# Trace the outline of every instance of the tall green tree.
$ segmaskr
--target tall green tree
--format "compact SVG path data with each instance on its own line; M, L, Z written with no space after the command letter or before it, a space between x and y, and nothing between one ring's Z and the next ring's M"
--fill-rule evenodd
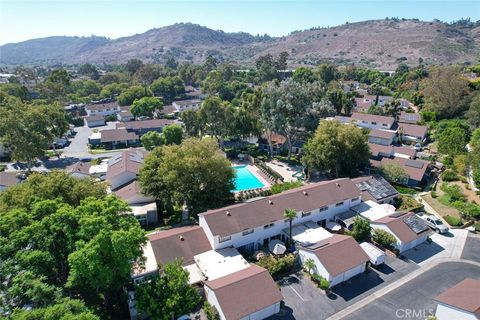
M130 106L136 99L140 99L144 97L148 97L152 96L152 92L141 86L137 85L135 85L125 90L118 96L117 101L120 106Z
M480 126L480 93L477 93L472 100L469 106L469 108L466 114L467 121L468 121L470 125L474 128L479 128Z
M293 221L297 216L297 211L293 209L289 208L286 208L284 212L284 218L287 219L288 219L289 225L289 240L288 245L290 248L293 244L292 233L292 225Z
M200 212L206 209L226 204L232 200L232 194L234 173L228 160L221 153L215 140L205 138L201 140L192 138L184 140L180 145L163 146L154 150L145 158L145 163L140 170L139 177L142 192L157 199L158 207L163 208L165 203L167 208L170 206L187 204L192 212Z
M136 293L136 303L139 310L155 320L167 320L176 319L185 314L189 314L200 303L201 298L198 292L189 283L189 273L183 268L180 260L176 260L166 264L161 269L160 273L153 276L146 282L136 285L135 289Z
M183 130L181 126L176 124L166 126L162 133L163 138L163 142L165 145L169 145L173 144L180 145L183 139Z
M233 111L228 102L224 102L218 96L208 96L202 104L201 108L199 110L199 120L200 118L203 133L211 135L219 140L221 148L223 147L223 143L226 137L231 132L233 117Z
M318 169L334 177L345 176L354 176L369 163L370 152L367 141L367 137L362 130L354 126L348 125L344 125L336 121L322 120L320 123L314 135L306 144L305 149L305 153L302 159L309 169L312 168Z
M185 88L184 83L180 77L176 76L169 76L165 77L162 77L156 80L151 84L150 88L155 96L159 96L164 98L163 99L168 103L174 100L177 96L182 96L185 92Z
M382 166L381 171L382 175L384 176L386 180L393 183L404 184L408 181L409 176L407 172L398 164L394 163L389 163Z
M160 98L154 97L142 97L142 98L134 100L130 109L133 115L138 118L138 117L142 116L153 117L153 114L155 110L161 110L163 107L163 102Z
M161 146L164 142L163 135L155 131L150 131L142 135L140 139L143 147L148 151L152 150L156 147Z
M449 154L447 155L453 156L465 152L465 147L469 140L468 131L460 127L454 126L456 127L449 126L438 135L438 151L444 154Z

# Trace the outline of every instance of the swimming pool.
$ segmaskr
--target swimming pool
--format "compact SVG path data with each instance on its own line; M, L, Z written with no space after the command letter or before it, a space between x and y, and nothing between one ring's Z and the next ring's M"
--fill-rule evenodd
M237 192L247 190L264 187L264 184L248 169L246 165L238 166L233 167L235 171L235 178L234 182L235 188L232 192Z

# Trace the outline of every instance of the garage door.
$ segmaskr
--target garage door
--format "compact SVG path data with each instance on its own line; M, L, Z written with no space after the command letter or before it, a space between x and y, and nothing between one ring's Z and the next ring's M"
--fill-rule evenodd
M351 278L356 275L362 272L363 266L364 265L360 265L355 268L347 271L345 272L344 281Z

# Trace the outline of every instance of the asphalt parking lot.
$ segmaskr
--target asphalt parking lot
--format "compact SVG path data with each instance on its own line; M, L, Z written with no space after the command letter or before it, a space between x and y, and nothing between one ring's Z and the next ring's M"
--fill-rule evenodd
M476 234L469 233L463 250L461 258L464 259L473 261L480 262L480 235Z
M409 263L393 257L387 256L386 264L377 269L370 269L365 274L358 275L346 282L333 287L328 295L318 288L307 278L303 276L302 272L297 272L278 281L280 287L284 298L284 304L279 314L270 318L270 320L311 319L325 319L337 312L371 294L377 290L391 283L419 267L414 263Z
M348 320L359 320L412 319L424 319L434 312L436 305L433 299L442 292L453 286L467 277L476 279L480 279L480 270L477 266L462 262L445 262L435 267L423 274L415 278L404 285L369 304L365 307L343 319Z

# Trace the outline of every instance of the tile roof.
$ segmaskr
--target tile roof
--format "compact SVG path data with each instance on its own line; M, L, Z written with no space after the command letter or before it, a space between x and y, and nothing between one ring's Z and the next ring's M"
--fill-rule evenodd
M472 278L467 278L462 281L444 292L436 297L435 300L444 304L446 304L474 314L480 319L480 280L470 279Z
M129 132L125 129L105 129L101 131L100 130L101 138L101 143L116 142L120 141L123 142L130 141L134 141L138 140L138 135L133 132Z
M163 265L180 257L183 261L183 265L189 265L194 263L194 256L208 251L212 249L208 240L202 227L198 226L183 226L185 227L174 228L164 231L159 231L148 235L148 239L152 247L157 263Z
M334 180L311 184L251 202L238 204L218 209L207 211L199 215L204 217L213 235L226 236L238 233L244 230L269 224L276 221L283 220L284 212L286 208L292 208L298 211L303 211L307 212L327 205L331 205L349 199L357 197L361 195L360 191L350 179L346 178L342 178Z
M383 217L379 219L372 221L372 223L385 225L404 243L408 243L414 240L423 236L431 233L431 229L427 227L423 232L417 233L409 227L405 221L406 218L411 217L416 214L412 212L402 214L395 214Z
M256 265L252 264L250 267L220 278L210 281L206 281L205 285L212 289L217 299L221 309L226 319L231 320L238 320L281 301L283 297L279 289L267 270Z
M317 257L330 275L334 277L354 268L369 261L369 257L360 246L352 237L338 234L335 234L330 237L319 242L309 247L304 248L305 250L314 252Z

